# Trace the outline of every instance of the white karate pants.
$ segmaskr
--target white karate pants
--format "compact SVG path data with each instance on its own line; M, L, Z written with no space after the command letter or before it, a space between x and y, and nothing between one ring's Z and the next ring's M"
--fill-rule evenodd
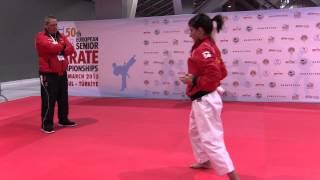
M221 118L221 113L223 105L219 92L215 91L202 97L201 96L201 100L194 100L192 103L192 109L190 115L189 134L192 146L193 152L195 158L198 163L202 163L210 160L210 162L217 175L224 175L235 170L231 159L227 151L224 143L223 130L223 124Z

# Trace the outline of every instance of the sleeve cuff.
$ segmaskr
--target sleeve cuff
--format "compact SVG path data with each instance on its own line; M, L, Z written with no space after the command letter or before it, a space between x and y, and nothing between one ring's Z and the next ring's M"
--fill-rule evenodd
M198 77L197 76L193 76L192 82L192 86L196 86L197 85L197 81Z

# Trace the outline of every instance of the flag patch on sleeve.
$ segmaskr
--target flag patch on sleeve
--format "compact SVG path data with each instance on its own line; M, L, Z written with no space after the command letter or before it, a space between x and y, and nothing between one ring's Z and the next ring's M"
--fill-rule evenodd
M208 51L204 51L202 54L205 59L210 58L212 57L212 53Z

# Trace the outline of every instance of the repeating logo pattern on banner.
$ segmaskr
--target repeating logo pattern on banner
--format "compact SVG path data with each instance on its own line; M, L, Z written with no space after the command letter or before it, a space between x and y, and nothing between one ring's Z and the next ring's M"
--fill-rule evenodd
M172 16L116 20L90 21L64 22L59 23L60 31L64 33L74 45L77 51L77 55L69 58L70 65L68 69L69 85L71 95L92 96L173 99L185 99L185 85L179 81L179 77L184 75L187 71L187 60L190 55L190 50L193 43L189 35L190 31L186 23L193 15L184 15L180 16ZM319 18L320 8L302 8L294 9L221 13L225 21L225 27L221 33L213 35L220 49L229 73L227 78L221 84L226 90L223 96L224 100L235 101L272 102L276 101L299 102L320 102L320 83L319 79L320 73L320 22ZM204 58L212 55L204 53ZM212 17L216 14L208 14Z

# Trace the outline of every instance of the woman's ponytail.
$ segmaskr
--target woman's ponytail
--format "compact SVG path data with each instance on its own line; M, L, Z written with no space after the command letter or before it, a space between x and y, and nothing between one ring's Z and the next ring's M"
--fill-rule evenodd
M217 26L214 28L216 29L218 33L222 30L224 24L223 17L220 15L216 15L215 17L211 19L213 21L211 22L216 22Z

